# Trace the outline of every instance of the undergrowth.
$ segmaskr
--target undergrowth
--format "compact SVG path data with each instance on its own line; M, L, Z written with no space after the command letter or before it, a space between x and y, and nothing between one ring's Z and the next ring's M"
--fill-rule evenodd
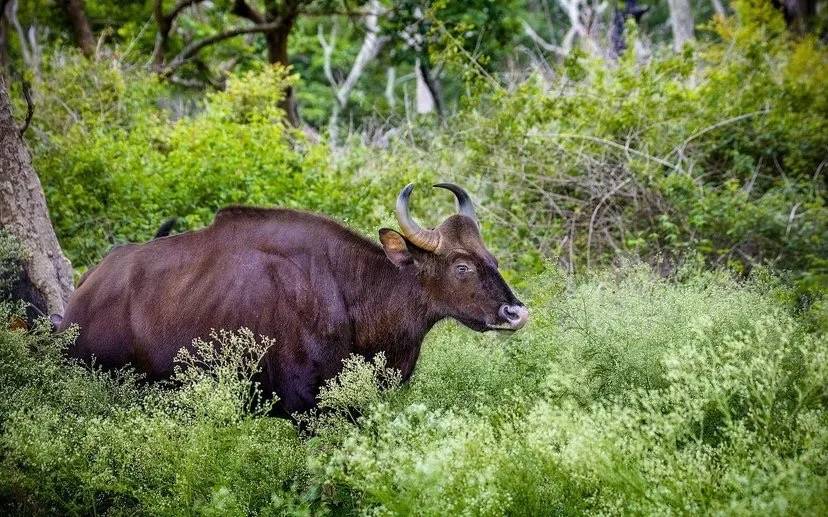
M70 363L61 354L74 335L52 336L45 325L29 332L0 329L0 500L7 512L33 514L87 513L174 515L275 515L311 513L522 515L605 513L655 514L708 513L781 515L818 514L828 511L828 351L826 336L808 329L795 311L791 291L767 273L740 283L723 274L693 273L680 280L658 278L644 268L630 266L577 281L553 268L533 280L527 298L533 315L527 328L513 335L476 334L448 321L429 334L413 380L400 387L398 373L385 367L383 359L348 358L342 375L328 383L320 396L320 411L301 416L302 426L261 415L268 408L250 381L257 359L270 343L248 332L216 334L184 355L173 387L145 384L131 371L104 372ZM6 305L1 319L7 322L14 311Z

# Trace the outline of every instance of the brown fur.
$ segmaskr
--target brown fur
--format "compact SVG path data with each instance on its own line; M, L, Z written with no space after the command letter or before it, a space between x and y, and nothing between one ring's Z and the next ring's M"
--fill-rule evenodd
M494 259L484 246L473 221L463 216L453 215L440 227L450 244L448 252L438 254L421 251L390 230L382 230L383 241L392 240L403 250L384 249L326 217L291 210L233 207L219 211L211 227L115 249L84 277L70 300L60 330L77 323L81 331L70 355L113 368L131 363L151 379L169 378L177 351L216 328L235 329L246 327L277 342L266 354L259 381L266 395L279 395L279 413L286 415L313 407L321 383L339 373L343 359L353 352L368 357L384 351L390 366L400 369L405 380L412 374L424 336L436 322L449 315L478 331L497 323L497 308L504 303L519 303L498 273ZM458 259L473 263L480 273L474 281L453 278L452 266ZM389 259L395 251L407 257L397 266Z

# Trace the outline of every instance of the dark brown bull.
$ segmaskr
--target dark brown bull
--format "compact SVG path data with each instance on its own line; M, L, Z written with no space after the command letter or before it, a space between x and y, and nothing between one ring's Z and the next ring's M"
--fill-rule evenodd
M264 356L259 380L264 394L279 396L278 411L286 415L314 407L320 384L339 373L343 359L353 352L368 357L384 351L390 366L401 370L404 380L411 376L424 336L435 323L448 316L479 332L494 329L517 330L525 324L529 314L499 274L497 262L483 244L469 195L453 184L439 184L455 193L461 210L433 230L420 228L409 215L408 204L413 185L406 186L398 196L396 213L402 233L384 228L379 231L382 247L327 218L293 210L234 207L219 210L212 225L204 229L113 249L79 284L70 301L60 329L79 324L81 333L69 354L108 367L120 367L130 363L153 380L171 376L176 352L214 328L235 329L246 327L277 342Z

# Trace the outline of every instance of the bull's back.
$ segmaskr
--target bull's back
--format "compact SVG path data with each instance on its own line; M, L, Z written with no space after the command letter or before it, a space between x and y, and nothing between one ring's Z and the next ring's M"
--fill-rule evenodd
M280 410L286 415L314 406L320 384L337 374L345 357L354 351L354 328L343 290L363 269L357 265L367 258L385 263L382 248L327 218L290 210L233 208L219 212L213 224L205 229L115 249L83 279L70 300L61 328L78 323L80 335L70 354L109 367L121 367L130 363L153 380L171 376L175 354L197 337L208 338L212 328L232 330L244 327L274 340L261 365L260 386L264 394L278 394Z
M128 323L129 300L124 296L129 290L129 279L128 275L114 273L127 267L128 248L119 248L114 250L97 266L87 272L82 278L70 299L58 330L64 330L73 325L77 325L80 330L77 340L69 350L71 356L94 361L105 366L117 366L129 361L131 351L128 346L132 341L132 335Z
M256 331L273 324L263 306L268 300L268 266L273 260L259 251L240 246L212 246L210 240L202 239L201 246L192 246L190 236L182 235L168 240L127 247L113 251L81 283L69 303L61 328L76 324L81 328L78 339L70 351L70 355L108 367L118 368L129 363L152 378L166 378L172 373L174 356L182 347L191 345L194 338L207 338L213 328L235 329L246 326Z

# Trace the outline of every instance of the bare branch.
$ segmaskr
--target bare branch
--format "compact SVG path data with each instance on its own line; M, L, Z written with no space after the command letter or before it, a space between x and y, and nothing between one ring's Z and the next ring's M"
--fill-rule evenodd
M370 11L366 18L366 24L367 32L362 44L349 73L347 77L337 93L338 100L343 107L346 103L351 91L369 63L374 60L383 46L390 38L386 36L379 37L380 29L378 23L378 18L380 7L378 0L373 0L370 4Z
M673 149L670 155L677 152L679 156L683 156L684 148L693 140L709 132L730 124L759 115L769 114L771 108L764 108L764 109L739 115L734 117L723 120L694 133L684 140L680 145Z
M341 16L351 18L360 18L366 16L369 12L359 10L353 11L322 10L320 11L302 11L300 10L296 13L304 17L320 17Z
M605 145L619 149L624 151L655 162L670 168L679 172L683 172L680 166L672 163L668 161L628 147L626 147L616 142L588 135L568 134L558 133L556 134L549 134L548 136L557 138L580 139L586 140Z
M19 20L17 15L18 9L18 0L9 0L4 9L6 18L14 28L18 35L20 50L24 62L33 72L35 77L39 77L39 61L40 54L35 35L35 26L30 27L28 31L24 29Z
M175 75L170 75L167 79L170 83L189 88L192 88L201 90L207 88L207 83L200 81L196 79L183 78Z
M387 67L387 78L385 92L385 96L388 103L390 107L394 107L396 103L396 98L394 93L394 89L396 81L396 71L394 67Z
M339 85L338 85L333 76L332 69L332 55L334 47L336 43L337 31L337 27L336 23L332 28L329 40L325 38L324 31L322 24L319 24L317 32L318 39L323 50L323 70L326 78L336 93Z
M380 28L378 22L378 17L382 8L377 0L371 0L368 13L365 17L367 31L360 49L346 78L340 86L333 77L331 59L336 40L337 25L333 26L329 40L326 39L321 24L318 28L318 38L323 50L324 61L323 65L325 74L332 88L336 102L333 106L328 126L330 141L335 145L337 140L339 115L341 111L347 104L352 91L368 64L374 60L383 46L390 38L383 36L379 36Z
M555 45L546 41L531 27L527 21L523 20L522 21L524 28L524 33L536 44L542 49L549 52L553 52L565 58L569 54L569 49ZM567 42L567 37L571 41L568 32L566 40ZM573 28L569 30L572 32Z
M153 15L156 21L158 27L158 31L152 56L152 61L157 72L161 71L163 67L163 63L169 38L175 19L187 8L195 4L203 2L205 0L180 0L167 15L163 13L163 0L155 0Z
M184 10L194 4L199 3L205 0L180 0L174 7L166 17L170 23ZM156 4L160 7L160 1Z
M198 53L204 48L219 42L245 34L270 32L279 28L283 22L283 18L280 17L272 22L245 27L236 28L191 42L176 56L170 62L164 70L164 75L168 75Z
M590 269L591 248L591 244L595 220L600 209L607 200L632 180L632 178L628 178L620 183L607 193L601 199L594 209L589 222L587 243L586 248L586 255L587 269Z
M796 217L796 212L800 206L802 202L797 202L792 208L788 218L785 234L786 239L789 236L793 222Z

